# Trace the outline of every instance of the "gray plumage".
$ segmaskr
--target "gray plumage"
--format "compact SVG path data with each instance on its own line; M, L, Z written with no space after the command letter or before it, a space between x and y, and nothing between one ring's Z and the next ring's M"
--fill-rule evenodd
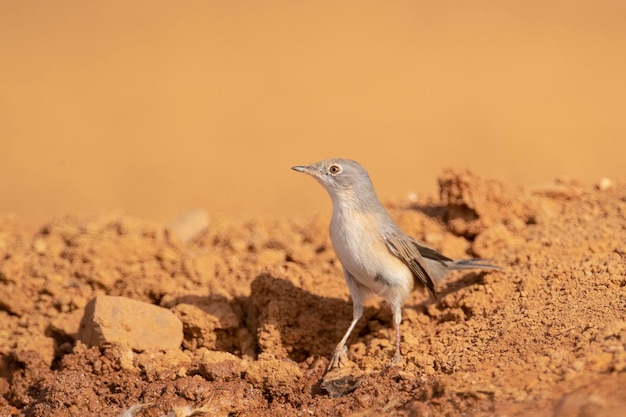
M500 269L482 259L454 260L423 244L403 232L391 218L379 200L366 170L357 162L347 159L331 159L321 161L309 166L296 166L291 169L311 175L328 191L333 203L333 213L330 225L331 242L342 265L353 302L353 320L347 332L337 346L329 364L328 369L342 364L347 350L346 341L363 312L363 302L369 294L374 293L386 298L391 306L396 334L396 352L393 363L401 361L400 339L401 306L414 288L425 287L436 297L436 284L446 276L449 271L469 269Z

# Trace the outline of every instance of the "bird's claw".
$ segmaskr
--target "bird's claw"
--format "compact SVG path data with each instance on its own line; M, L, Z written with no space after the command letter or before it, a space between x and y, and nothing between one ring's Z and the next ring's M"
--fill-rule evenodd
M331 357L327 368L327 372L333 369L345 366L346 362L347 351L347 347L344 345L336 348Z
M396 352L394 356L389 365L389 368L391 368L395 366L400 364L402 361L402 354L398 352Z

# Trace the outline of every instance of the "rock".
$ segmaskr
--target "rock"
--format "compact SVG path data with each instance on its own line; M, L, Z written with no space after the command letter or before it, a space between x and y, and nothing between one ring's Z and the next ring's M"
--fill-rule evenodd
M34 334L30 335L23 335L18 337L15 349L13 355L16 361L22 363L26 368L35 369L43 365L48 368L51 366L54 359L55 347L55 342L53 338L45 336L42 334Z
M610 179L606 177L604 177L598 181L595 186L598 190L603 191L608 190L608 189L613 187L614 186L614 182Z
M191 358L187 353L180 349L172 349L158 352L154 351L149 351L138 353L133 356L133 366L147 373L154 373L159 374L164 372L168 372L172 375L176 374L185 376L192 362Z
M13 284L23 281L24 272L26 265L27 261L25 256L21 254L10 254L1 259L0 265L0 282L3 282Z
M50 327L52 330L63 335L69 336L74 339L78 339L78 334L80 327L81 322L84 315L84 309L76 309L71 312L67 313L63 313L58 315L51 320Z
M209 226L210 222L209 214L203 210L193 210L187 212L170 222L167 228L172 232L184 243L189 241L196 237Z
M33 297L26 294L19 287L0 284L0 293L2 296L0 299L0 310L6 311L19 317L23 316L34 309L34 301Z
M327 392L330 398L336 398L344 396L356 390L362 384L364 373L354 364L349 362L349 366L337 369L333 369L325 374L320 385L321 388Z
M105 347L111 345L116 345L130 348L137 351L178 349L182 343L183 335L182 323L170 310L150 304L122 297L110 296L97 296L88 303L85 308L85 313L81 322L78 336L81 341L90 346Z
M206 351L202 356L199 362L200 373L209 380L214 381L225 381L234 380L240 378L243 368L241 363L241 359L227 352L215 351Z
M262 389L268 390L275 395L288 395L302 376L302 372L296 363L287 359L278 359L269 354L261 354L257 361L252 362L246 372L246 380L256 387Z

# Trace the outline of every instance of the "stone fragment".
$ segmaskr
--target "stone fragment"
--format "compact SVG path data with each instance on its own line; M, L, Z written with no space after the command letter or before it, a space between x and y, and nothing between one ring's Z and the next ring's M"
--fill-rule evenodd
M364 373L354 364L349 362L349 366L332 370L326 373L322 379L320 386L323 390L327 392L330 398L336 398L344 396L356 390L362 384Z
M97 296L88 303L85 308L85 313L81 322L78 336L81 341L90 346L106 347L112 345L130 348L137 351L178 349L182 343L183 335L182 323L170 310L143 302L122 297L112 296Z
M27 368L35 369L42 366L50 368L54 359L55 347L55 342L53 338L40 334L26 334L18 337L17 340L16 346L13 352L14 358L21 363Z
M241 359L227 352L215 351L211 351L207 350L202 356L199 362L200 373L209 380L214 381L228 381L240 378L243 369Z
M2 296L0 299L0 309L22 318L27 313L33 311L34 307L34 302L33 297L30 297L22 291L22 289L16 286L12 286L0 284L0 293Z
M287 359L278 359L272 355L268 354L260 354L258 360L251 363L246 372L246 380L254 386L258 388L269 390L274 394L279 395L288 395L292 390L302 376L302 372L296 363Z
M63 313L58 315L51 320L50 325L51 329L56 332L73 338L73 339L77 339L82 319L84 315L84 309L77 309L67 313Z

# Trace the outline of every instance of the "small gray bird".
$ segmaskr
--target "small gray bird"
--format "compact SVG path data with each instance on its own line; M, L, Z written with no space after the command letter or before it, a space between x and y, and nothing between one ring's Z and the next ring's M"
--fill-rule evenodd
M327 190L333 202L333 210L330 225L330 236L335 251L342 265L345 277L353 302L353 319L346 333L337 346L330 360L328 370L343 365L347 351L346 342L363 312L363 304L367 296L373 293L383 297L390 303L395 331L395 355L391 365L401 362L400 339L401 307L414 288L424 286L436 297L435 283L443 279L449 271L469 269L501 269L480 259L454 260L419 242L402 231L391 218L379 200L366 170L357 162L347 159L327 159L308 166L293 166L293 170L311 175Z

